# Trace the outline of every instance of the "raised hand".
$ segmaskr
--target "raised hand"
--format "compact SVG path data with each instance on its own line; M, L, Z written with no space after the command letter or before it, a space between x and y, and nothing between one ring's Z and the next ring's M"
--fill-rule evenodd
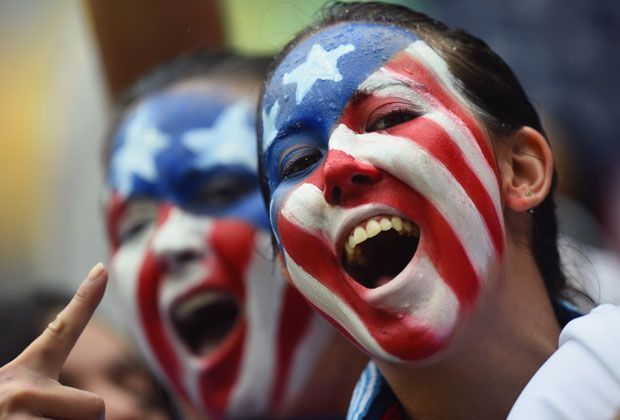
M69 303L46 328L41 335L30 344L17 358L0 368L0 419L30 419L45 418L78 419L99 419L104 417L105 408L104 401L94 393L63 386L58 381L59 374L65 361L102 298L105 291L107 280L107 272L100 262L93 267Z

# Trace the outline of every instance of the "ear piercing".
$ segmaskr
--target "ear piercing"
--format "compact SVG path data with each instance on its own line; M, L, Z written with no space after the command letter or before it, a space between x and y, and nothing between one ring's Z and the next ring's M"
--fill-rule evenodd
M527 190L525 193L525 196L528 197L532 197L533 195L532 191L531 190ZM531 208L527 210L527 213L532 214L534 213L534 208Z

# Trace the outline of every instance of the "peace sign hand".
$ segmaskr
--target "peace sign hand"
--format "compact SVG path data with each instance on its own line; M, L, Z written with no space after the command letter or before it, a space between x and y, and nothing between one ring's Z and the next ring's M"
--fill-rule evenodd
M0 419L30 418L95 419L103 418L105 410L104 401L94 393L63 386L58 381L59 374L65 361L104 295L107 281L107 272L100 262L93 267L69 303L47 327L43 333L28 346L17 358L0 368Z

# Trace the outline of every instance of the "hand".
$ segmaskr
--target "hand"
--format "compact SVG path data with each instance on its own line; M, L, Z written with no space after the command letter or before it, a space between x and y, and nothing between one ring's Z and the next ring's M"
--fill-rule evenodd
M0 419L35 419L44 418L81 419L99 419L104 417L105 408L104 401L94 393L63 386L58 381L59 374L65 361L102 298L104 294L107 281L107 272L100 262L93 268L78 289L70 302L47 327L43 333L28 346L17 358L0 368Z

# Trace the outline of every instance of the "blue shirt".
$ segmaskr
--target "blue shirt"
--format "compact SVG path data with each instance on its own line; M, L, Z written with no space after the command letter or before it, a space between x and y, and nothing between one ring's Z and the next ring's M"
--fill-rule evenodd
M394 420L409 419L408 415L376 366L374 362L370 362L366 367L359 379L354 390L347 415L347 420L373 420L377 419L386 420ZM564 301L554 301L553 304L555 315L562 328L570 321L582 315L575 307Z

